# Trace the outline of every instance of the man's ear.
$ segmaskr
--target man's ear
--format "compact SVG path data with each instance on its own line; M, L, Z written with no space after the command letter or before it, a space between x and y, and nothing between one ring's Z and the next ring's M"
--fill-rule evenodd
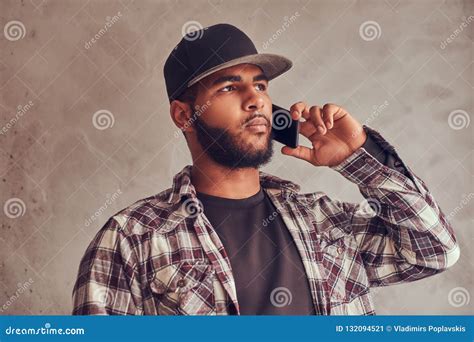
M173 121L178 128L184 132L190 131L192 125L192 121L191 119L193 114L189 104L178 100L173 100L170 104L170 114Z

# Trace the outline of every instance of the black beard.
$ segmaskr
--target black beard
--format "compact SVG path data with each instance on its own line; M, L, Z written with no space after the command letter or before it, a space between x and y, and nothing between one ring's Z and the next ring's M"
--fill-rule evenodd
M273 155L273 141L269 133L266 148L258 151L251 151L247 150L242 146L242 142L238 141L235 137L229 134L226 129L213 127L208 125L196 114L195 126L197 139L205 152L212 160L221 165L230 169L253 168L258 168L268 163L271 159Z

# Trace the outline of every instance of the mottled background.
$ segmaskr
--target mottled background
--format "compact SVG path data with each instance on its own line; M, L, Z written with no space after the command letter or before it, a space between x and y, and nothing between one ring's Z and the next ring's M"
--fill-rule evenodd
M320 105L330 101L343 105L360 121L376 129L397 148L403 160L426 182L453 224L461 245L461 259L449 271L414 283L376 289L375 298L377 314L472 314L473 272L473 186L472 123L474 1L411 0L359 1L328 0L324 1L158 1L0 0L0 242L0 314L69 314L71 310L71 293L79 262L90 240L111 215L137 200L159 192L170 186L173 175L192 161L185 142L171 122L162 73L163 61L187 29L226 21L240 27L254 40L259 51L283 54L294 61L293 69L271 83L270 92L275 102L287 107L300 100ZM356 186L328 168L316 168L307 163L281 155L277 144L275 159L262 170L299 183L304 191L324 191L334 198L360 202L362 198Z

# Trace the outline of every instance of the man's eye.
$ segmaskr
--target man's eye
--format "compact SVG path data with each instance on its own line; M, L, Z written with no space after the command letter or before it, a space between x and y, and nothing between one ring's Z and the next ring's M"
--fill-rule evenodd
M228 92L233 89L230 88L236 88L232 85L227 86L225 87L220 89L219 91L222 92Z
M259 86L259 90L263 90L262 91L266 90L266 85L262 83L258 84L257 85L258 88Z

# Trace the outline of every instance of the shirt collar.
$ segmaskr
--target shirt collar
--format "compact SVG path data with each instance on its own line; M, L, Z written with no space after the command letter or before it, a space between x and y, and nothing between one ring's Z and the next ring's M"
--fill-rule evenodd
M174 176L172 188L168 200L168 204L176 204L184 197L196 198L196 191L191 181L191 175L192 165L186 165L181 171ZM266 173L259 170L260 183L263 188L281 190L285 195L295 194L300 191L300 186L297 184Z

